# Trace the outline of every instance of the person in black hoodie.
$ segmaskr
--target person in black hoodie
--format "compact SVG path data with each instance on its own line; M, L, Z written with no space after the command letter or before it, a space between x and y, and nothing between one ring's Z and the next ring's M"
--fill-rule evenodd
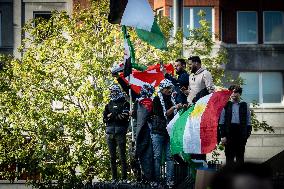
M113 181L117 181L117 175L116 152L116 147L118 146L119 155L122 169L122 180L126 180L127 178L126 150L126 135L129 123L129 113L130 105L125 98L123 93L118 85L113 85L110 89L110 101L105 107L103 115L103 120L106 125L106 137L110 156L111 164L112 177Z

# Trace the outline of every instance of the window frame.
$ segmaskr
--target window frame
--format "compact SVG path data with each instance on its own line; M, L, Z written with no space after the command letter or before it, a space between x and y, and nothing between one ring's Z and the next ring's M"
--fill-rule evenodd
M33 11L33 19L35 19L35 15L38 14L45 15L43 14L50 15L52 16L52 12L50 11ZM35 25L34 24L34 26L35 26Z
M191 30L194 29L194 13L193 8L203 8L201 7L207 8L211 8L211 15L212 19L211 21L212 27L211 25L212 33L212 38L214 42L215 38L215 34L214 36L215 28L215 8L212 6L183 6L183 14L185 8L189 8L189 28L187 29ZM170 9L170 13L169 17L172 22L173 20L173 8L171 5ZM184 14L183 16L183 21L184 19ZM184 25L181 27L184 28Z
M257 73L258 75L258 81L259 87L258 92L259 96L258 103L260 106L261 107L272 107L274 106L279 107L283 107L284 105L283 91L284 79L283 74L284 73L275 71L273 72L250 72L244 71L244 72L240 72L240 76L241 74L242 73ZM280 97L281 95L281 101L279 102L270 103L268 102L263 102L264 97L263 96L263 73L277 73L281 74L282 81L281 92ZM252 104L252 102L249 103Z
M35 15L38 14L47 14L52 15L52 12L50 11L33 11L33 19L35 19Z
M278 12L282 13L283 19L283 28L284 26L284 11L263 11L262 18L263 16L263 44L284 44L284 38L283 41L279 42L267 41L265 39L265 13L270 12Z
M236 30L237 40L237 44L258 44L259 42L258 36L259 38L258 32L259 28L258 30L258 12L256 11L237 11L237 20L236 24L237 28L236 26L237 32ZM255 13L256 15L256 41L254 42L240 42L239 39L239 23L238 25L239 21L239 13L243 13L241 12L246 12Z
M156 10L156 16L160 17L163 16L164 16L164 8L160 8ZM162 14L161 15L161 13L162 13Z

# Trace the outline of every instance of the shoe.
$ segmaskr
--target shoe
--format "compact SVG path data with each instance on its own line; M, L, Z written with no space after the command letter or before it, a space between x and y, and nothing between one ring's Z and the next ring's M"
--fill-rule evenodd
M174 188L174 181L167 181L167 185L169 189Z
M130 181L126 179L122 180L122 183L130 183Z
M151 188L157 188L159 186L158 182L151 182L150 184Z
M122 179L124 180L120 180L118 183L122 184L129 183L131 182L126 179Z
M116 178L115 180L114 178L112 181L111 179L111 184L116 184L117 182Z

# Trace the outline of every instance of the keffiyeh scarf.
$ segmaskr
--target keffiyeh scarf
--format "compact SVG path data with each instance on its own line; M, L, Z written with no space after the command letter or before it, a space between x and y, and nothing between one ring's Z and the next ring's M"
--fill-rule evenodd
M173 88L174 86L170 80L166 79L165 79L163 80L162 80L159 86L159 90L158 95L160 99L162 107L163 107L163 111L165 118L167 118L166 113L167 110L166 109L164 100L163 96L161 92L164 88L171 87ZM171 101L174 107L176 105L175 101L172 95L171 96ZM174 115L176 115L177 111L178 110L174 109Z
M110 88L110 100L115 101L121 98L124 98L125 97L123 93L118 85L112 85Z

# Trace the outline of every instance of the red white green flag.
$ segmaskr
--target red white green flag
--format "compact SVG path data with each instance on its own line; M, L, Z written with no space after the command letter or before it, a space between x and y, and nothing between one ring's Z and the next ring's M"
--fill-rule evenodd
M187 153L202 154L206 154L211 152L215 149L217 142L217 132L218 120L222 110L228 101L230 96L232 92L228 90L223 90L212 93L198 100L195 105L182 114L178 113L167 126L167 129L170 136L171 150L172 154Z
M135 93L139 94L142 86L146 83L150 84L155 87L157 87L164 78L164 75L160 69L160 64L155 64L157 65L150 66L144 71L143 72L139 71L133 71L132 74L129 75L131 88ZM164 66L168 73L172 74L173 76L174 70L172 63L167 65L164 65ZM128 85L129 78L128 77L124 77L123 73L121 73L120 76Z
M159 49L163 50L167 50L167 41L159 26L155 17L154 18L154 13L148 1L149 0L110 0L110 13L108 19L110 23L116 24L120 24L125 26L134 27L139 38L149 44Z

